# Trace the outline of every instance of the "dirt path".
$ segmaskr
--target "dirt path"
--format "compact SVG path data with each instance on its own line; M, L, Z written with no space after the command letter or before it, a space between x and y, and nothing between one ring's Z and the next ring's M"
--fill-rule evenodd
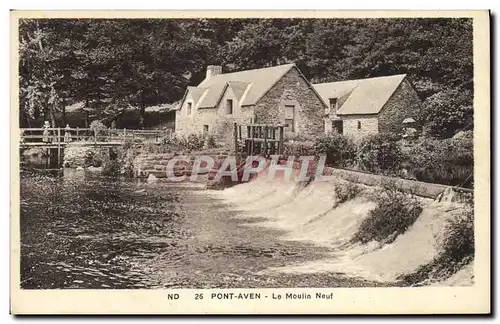
M267 268L324 258L329 250L300 242L280 241L276 239L282 234L274 230L243 226L250 221L232 218L232 212L220 202L202 194L186 191L181 197L180 208L185 215L182 226L186 234L185 239L175 244L152 262L151 267L162 287L181 288L240 288L303 287L341 287L380 286L381 284L360 280L351 279L337 273L315 274L296 274L259 275L258 272Z

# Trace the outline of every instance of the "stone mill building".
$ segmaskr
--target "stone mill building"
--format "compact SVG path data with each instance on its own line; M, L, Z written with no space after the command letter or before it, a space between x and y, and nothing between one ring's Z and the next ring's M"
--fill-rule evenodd
M176 110L175 125L176 134L184 136L194 133L205 133L214 135L219 141L231 141L234 123L243 124L286 124L285 137L304 137L315 136L334 131L356 138L380 132L397 130L403 120L407 117L412 117L412 108L418 100L416 92L411 84L404 75L318 84L312 85L301 72L294 63L272 67L228 73L223 73L221 66L208 66L205 79L199 85L188 87Z

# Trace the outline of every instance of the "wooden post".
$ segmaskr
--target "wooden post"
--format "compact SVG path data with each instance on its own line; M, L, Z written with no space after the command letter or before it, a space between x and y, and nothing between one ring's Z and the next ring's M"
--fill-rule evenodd
M58 138L57 145L57 155L58 155L57 159L58 167L60 166L61 154L61 146L60 141L61 143L61 136L60 129L58 126L57 133Z
M253 155L254 149L254 140L255 126L251 126L251 130L250 145L250 155Z
M77 125L76 132L76 141L79 141L79 128Z
M281 155L283 154L284 146L283 148L284 136L284 128L285 127L281 126L278 128L280 129L279 140L279 154Z
M268 128L267 124L264 128L264 153L266 157L267 155L267 136L268 132Z
M234 123L234 131L233 129L234 137L235 152L235 156L239 155L238 154L238 130L237 123Z
M97 129L94 129L94 143L96 146L97 142Z

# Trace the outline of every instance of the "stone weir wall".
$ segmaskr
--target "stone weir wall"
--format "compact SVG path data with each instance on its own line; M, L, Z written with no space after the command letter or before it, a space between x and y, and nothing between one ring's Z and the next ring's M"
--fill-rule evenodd
M325 167L324 172L325 175L330 175L344 180L369 186L384 186L384 183L392 183L400 189L421 197L439 200L450 200L463 202L473 198L474 190L470 189L433 183L429 183L406 179L374 174L358 171L332 168L330 167Z
M205 155L213 158L215 162L214 167L216 168L220 166L224 160L230 153L228 150L209 150L204 151L185 153L181 152L163 153L142 153L136 156L134 160L134 176L142 178L144 177L167 178L167 164L173 159L177 157L183 156L187 158L189 162L185 161L177 161L173 169L175 176L184 176L182 175L190 176L196 157Z
M384 186L384 183L391 183L404 190L421 197L442 200L440 199L467 200L473 198L473 190L462 188L391 177L352 170L348 170L325 167L323 174L333 176L336 178L370 186ZM196 157L204 155L212 157L215 160L214 169L218 169L226 157L233 153L228 150L209 150L189 153L177 152L156 154L148 153L143 153L135 157L134 162L134 175L137 177L149 178L147 177L162 178L167 178L167 166L170 161L178 156L183 156L187 157L188 161L177 161L173 171L176 176L190 176ZM230 177L224 177L223 180L219 185L224 186L234 185L234 183L230 183ZM204 177L200 177L198 181L205 182L209 182L212 187L215 184L210 183L210 178ZM300 168L300 163L295 162L293 167L297 172Z

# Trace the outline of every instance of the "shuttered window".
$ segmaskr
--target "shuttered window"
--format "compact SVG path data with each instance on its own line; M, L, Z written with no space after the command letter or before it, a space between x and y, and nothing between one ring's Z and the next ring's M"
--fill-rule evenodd
M291 132L295 132L295 106L293 105L285 105L285 119L286 129Z

